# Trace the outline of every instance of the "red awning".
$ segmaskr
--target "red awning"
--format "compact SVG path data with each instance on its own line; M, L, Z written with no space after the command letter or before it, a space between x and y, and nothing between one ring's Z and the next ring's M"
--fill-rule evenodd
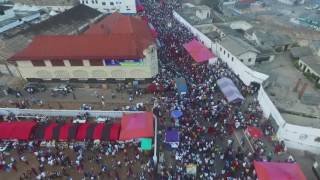
M22 140L28 140L34 127L35 127L37 123L34 121L22 121L20 122L1 122L0 125L0 139L6 139L11 140L15 139Z
M194 39L188 43L184 44L183 46L188 52L194 60L198 63L206 62L207 61L212 58L213 58L217 57L207 48L201 43L198 41Z
M306 178L301 169L298 163L287 163L267 162L262 162L254 161L254 166L259 180L306 180Z
M119 123L114 123L111 128L110 133L110 137L109 135L110 141L115 141L119 140L120 132L120 127L121 127Z
M144 11L144 6L142 5L137 5L136 8L137 11Z
M262 137L263 135L263 133L261 129L256 127L250 126L248 126L246 130L247 133L252 137L256 139L258 139Z
M105 123L99 123L95 128L93 134L93 139L96 140L96 139L101 140L103 129L105 125Z
M49 125L45 130L44 136L44 140L49 141L53 139L53 129L57 126L59 125L57 123L53 123Z
M59 140L64 141L68 140L69 138L69 130L71 126L72 128L72 124L71 123L67 123L61 127L60 130L59 136Z
M89 127L90 124L88 123L84 123L80 125L77 131L76 137L75 139L79 141L84 141L86 139L87 131Z
M145 113L140 113L124 114L121 121L121 125L120 140L129 140L137 138L142 138L153 137L154 135L154 124L153 113L151 112L143 112Z

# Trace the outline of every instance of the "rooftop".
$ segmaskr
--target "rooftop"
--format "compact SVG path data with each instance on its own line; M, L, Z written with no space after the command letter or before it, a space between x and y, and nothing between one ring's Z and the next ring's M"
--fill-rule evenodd
M290 49L290 53L293 58L300 58L306 56L310 56L308 55L312 54L312 49L308 47L294 47Z
M268 31L264 31L258 30L253 32L255 33L255 34L259 40L259 41L263 42L264 46L273 46L271 47L277 46L281 46L294 43L294 41L290 38L291 37L285 34L273 33L272 33Z
M201 10L205 7L203 6L194 6L194 7L187 5L184 6L176 12L180 15L187 21L192 25L197 25L208 24L212 23L212 18L208 18L202 19L195 15L197 10ZM205 8L205 10L210 10L210 8L208 7L209 9Z
M320 74L320 57L318 56L310 55L312 56L307 56L301 57L300 61L301 60L302 61L310 67L316 72L319 74Z
M244 41L239 38L232 36L229 35L223 38L222 37L220 44L234 55L236 56L240 56L242 54L250 51L253 52L259 53L259 51L251 45L248 43Z
M143 58L143 51L150 45L155 42L149 27L141 18L131 16L126 16L119 13L114 13L111 15L106 17L98 23L94 24L82 35L70 36L71 35L45 36L37 36L27 47L10 58L10 60L23 60L28 59L32 60L55 59L102 59L106 58L119 59L129 58L134 59Z
M26 29L22 29L12 35L7 35L5 32L5 36L0 40L0 49L1 47L0 56L0 61L5 61L15 53L21 50L26 47L33 37L37 35L56 35L60 34L65 35L72 33L87 24L93 19L99 17L100 12L87 6L83 5L78 5L70 9L37 24L33 24Z
M315 40L317 41L313 41L310 43L310 47L314 49L320 49L320 40Z

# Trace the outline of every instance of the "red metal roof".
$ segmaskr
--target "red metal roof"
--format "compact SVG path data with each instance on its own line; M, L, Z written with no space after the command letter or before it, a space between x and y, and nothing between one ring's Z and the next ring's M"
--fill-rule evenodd
M83 35L73 35L37 36L33 40L26 48L12 56L9 60L13 61L18 60L33 60L56 59L101 59L108 58L112 59L143 58L143 50L145 49L155 41L152 36L150 28L140 18L131 16L125 16L118 13L114 13L96 24L92 25Z

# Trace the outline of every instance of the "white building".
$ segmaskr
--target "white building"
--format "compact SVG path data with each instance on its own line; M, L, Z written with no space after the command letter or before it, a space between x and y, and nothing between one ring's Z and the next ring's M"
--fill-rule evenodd
M117 12L125 14L134 14L137 12L136 7L136 0L80 0L80 4L84 4L92 8L94 8L104 13L110 13Z

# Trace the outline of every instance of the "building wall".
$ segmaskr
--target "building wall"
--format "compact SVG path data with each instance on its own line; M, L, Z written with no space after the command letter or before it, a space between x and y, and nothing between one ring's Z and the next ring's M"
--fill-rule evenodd
M315 71L314 72L313 68L304 63L303 61L299 60L299 66L300 70L302 70L304 72L310 73L315 75L316 76L320 78L320 75ZM317 83L319 83L320 85L320 79L319 79Z
M56 79L64 80L75 79L86 80L90 78L102 80L109 79L132 79L130 78L138 79L142 79L151 78L158 74L158 63L157 52L154 44L144 51L145 57L143 60L145 64L140 64L128 66L91 66L88 60L82 60L84 66L71 66L70 61L68 60L63 60L65 66L52 66L51 60L45 60L46 66L34 66L30 60L17 61L17 65L20 73L22 77L26 79L31 78L47 80Z
M248 51L249 52L244 53L239 56L238 55L238 59L246 65L248 66L252 66L255 65L256 57L257 57L257 53L252 52Z
M31 21L40 17L40 13L35 13L35 14L21 18L20 20L13 21L13 22L4 26L0 27L0 33L1 33L16 27L26 22L27 22Z
M313 128L289 124L285 121L276 107L268 96L268 94L264 90L263 86L260 87L257 98L262 109L265 117L268 118L271 116L276 122L279 127L277 134L278 139L285 142L286 146L297 149L309 151L315 153L320 154L320 143L315 141L315 137L320 137L320 129ZM243 64L240 60L233 56L227 56L227 54L220 53L220 48L225 49L218 43L214 43L198 30L190 25L189 23L178 14L175 11L173 14L178 21L186 26L199 39L204 42L205 45L218 55L218 57L222 59L222 61L226 62L230 68L234 71L234 73L239 75L240 79L247 85L254 81L260 83L264 82L268 77L267 75L254 71ZM302 139L302 136L307 138ZM206 45L209 44L209 46Z
M84 4L88 6L96 9L104 13L112 13L117 11L121 13L134 14L136 13L136 4L135 0L80 0L80 3Z

